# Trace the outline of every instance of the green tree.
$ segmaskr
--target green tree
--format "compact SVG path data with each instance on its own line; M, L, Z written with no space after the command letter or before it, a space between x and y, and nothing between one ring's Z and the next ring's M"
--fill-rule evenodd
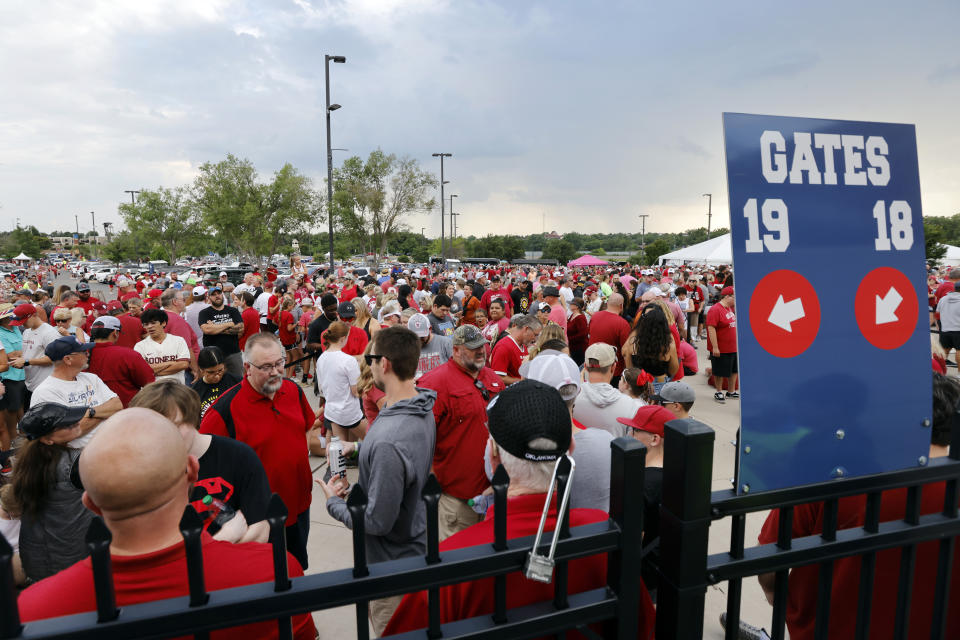
M551 239L546 242L542 257L546 259L555 259L561 264L565 264L576 257L576 251L573 245L567 239Z
M40 257L40 251L39 234L34 227L17 227L8 235L4 244L4 253L11 258L22 253L36 259Z
M160 187L155 190L142 190L137 203L124 203L118 207L128 229L139 238L145 239L145 246L153 248L159 246L162 251L159 259L166 259L172 264L180 256L179 251L186 240L199 231L199 221L196 208L186 187L178 187L174 189Z
M658 258L662 255L671 251L670 244L663 238L658 238L647 244L644 251L646 260L646 264L652 265L657 263Z
M517 236L504 236L502 243L502 252L499 257L506 260L522 259L525 254L524 243L522 238Z
M275 173L272 180L266 183L260 182L256 170L251 162L229 154L224 161L201 164L200 173L192 186L193 200L206 226L229 239L241 253L251 257L259 264L263 257L272 255L281 245L283 236L305 233L313 224L323 221L321 199L313 189L310 179L300 173L288 163Z
M923 222L925 242L926 260L931 264L935 265L946 255L947 247L943 244L943 240L946 235L942 226L930 222L930 218L924 217Z

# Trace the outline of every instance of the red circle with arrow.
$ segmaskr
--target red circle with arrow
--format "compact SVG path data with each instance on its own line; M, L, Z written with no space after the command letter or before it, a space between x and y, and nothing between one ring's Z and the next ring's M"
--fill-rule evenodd
M915 288L907 276L897 269L889 267L880 267L871 271L864 277L857 290L854 305L856 321L861 332L868 342L877 348L889 350L898 348L907 342L915 330L919 319L919 305Z
M811 283L796 271L783 269L771 272L759 281L750 298L749 309L750 325L754 336L762 348L773 356L784 358L792 358L806 351L816 338L820 326L821 314L819 299Z

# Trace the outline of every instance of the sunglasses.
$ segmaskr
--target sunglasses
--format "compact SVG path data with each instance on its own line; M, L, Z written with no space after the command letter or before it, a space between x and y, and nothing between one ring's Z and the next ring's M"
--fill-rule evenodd
M374 354L366 354L363 356L367 366L372 366L373 361L378 361L386 357L384 355Z

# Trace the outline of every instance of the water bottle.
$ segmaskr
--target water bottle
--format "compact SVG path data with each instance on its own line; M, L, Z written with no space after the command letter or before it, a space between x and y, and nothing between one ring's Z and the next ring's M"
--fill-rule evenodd
M339 475L342 479L346 474L346 462L343 453L343 446L337 436L332 436L328 450L328 463L331 474L331 477Z
M467 504L477 513L482 516L484 516L489 508L494 502L494 495L492 494L481 494L467 500Z
M207 515L209 524L207 530L209 534L214 535L228 522L236 515L236 511L232 507L211 495L207 495L202 498L201 502L208 508Z

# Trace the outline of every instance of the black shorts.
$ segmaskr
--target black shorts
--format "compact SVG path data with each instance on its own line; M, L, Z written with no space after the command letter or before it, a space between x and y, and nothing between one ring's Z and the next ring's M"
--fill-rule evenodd
M24 381L20 381L2 380L5 390L4 396L0 400L0 409L15 412L24 408L26 389Z
M948 352L952 349L960 349L960 331L950 331L948 332L941 332L939 335L939 344Z
M350 425L338 425L341 429L349 430L358 426L359 426L363 419L362 419ZM324 417L324 425L327 429L331 429L331 421Z
M296 342L292 344L288 345L283 345L283 349L287 351L294 350L297 346Z
M737 352L731 353L722 353L718 356L711 356L712 373L714 377L726 378L732 375L738 373L738 365Z

